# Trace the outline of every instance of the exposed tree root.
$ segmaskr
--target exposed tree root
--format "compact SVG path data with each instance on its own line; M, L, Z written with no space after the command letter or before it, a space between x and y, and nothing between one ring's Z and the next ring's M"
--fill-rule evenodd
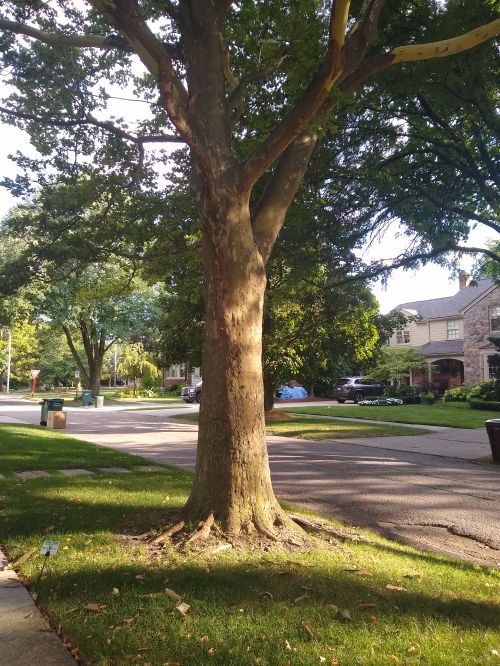
M170 540L172 536L184 528L186 522L182 520L175 524L168 529L157 536L150 541L156 544L160 543L164 543Z
M185 544L191 543L198 540L206 540L209 536L211 530L215 520L212 512L205 520L200 522L196 531L186 540Z
M373 541L359 535L346 532L336 529L319 521L313 521L301 516L290 514L288 514L293 521L310 533L326 533L342 541L353 541L376 545Z
M260 519L256 518L243 524L241 529L237 534L224 531L216 522L215 513L210 513L205 520L200 521L194 531L190 530L186 517L175 513L171 513L172 525L165 530L165 527L157 528L157 534L152 537L152 530L133 537L145 541L155 550L170 546L178 550L188 546L199 554L211 555L233 548L240 549L263 550L308 551L315 547L319 540L326 540L330 546L341 548L341 541L351 541L372 542L364 537L334 528L322 522L286 512L279 507L273 518Z

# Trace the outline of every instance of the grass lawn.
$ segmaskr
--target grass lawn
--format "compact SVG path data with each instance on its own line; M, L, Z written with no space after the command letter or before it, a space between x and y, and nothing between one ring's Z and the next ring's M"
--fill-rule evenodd
M329 439L367 438L373 437L395 436L427 434L428 430L418 428L380 424L371 424L345 420L323 420L316 418L309 418L301 416L297 416L293 418L281 419L273 419L266 422L267 434L316 440ZM174 416L173 418L198 422L198 413L189 413Z
M164 511L183 504L189 491L191 475L174 467L155 472L138 471L140 459L74 440L51 431L8 424L0 425L0 470L7 478L0 481L0 544L14 560L34 548L34 554L17 567L31 588L43 563L38 549L47 535L61 543L57 555L50 558L38 589L38 600L72 648L78 648L85 666L174 665L263 666L356 665L419 664L454 665L497 664L500 649L499 572L412 550L370 534L371 544L353 540L326 542L306 554L273 550L259 553L237 548L212 555L168 548L153 551L143 542L127 537L132 526L141 531L164 524ZM100 474L90 477L63 477L59 475L21 482L10 474L13 469L53 468L55 460L59 466L94 468L100 462L136 470L126 475ZM166 587L177 592L190 607L184 618L174 609L179 603L165 594ZM367 534L342 526L344 533Z
M282 409L289 413L294 413L363 419L416 424L444 426L462 428L479 428L484 426L486 420L500 417L497 411L474 410L464 403L446 403L442 402L431 405L405 405L389 407L385 406L367 406L354 405L350 406L334 404L330 406L310 407L305 404L299 407L288 407L281 403L275 406L275 409Z
M153 398L137 397L132 396L124 398L115 398L116 391L105 389L102 393L105 403L109 404L112 403L120 404L129 402L133 404L139 402L161 403L164 404L175 403L175 406L185 404L179 396L171 395ZM26 400L34 402L39 402L45 398L63 398L67 404L75 402L75 390L73 390L66 392L43 392L37 393L33 396L24 394ZM81 399L81 390L78 399L75 406L79 406Z

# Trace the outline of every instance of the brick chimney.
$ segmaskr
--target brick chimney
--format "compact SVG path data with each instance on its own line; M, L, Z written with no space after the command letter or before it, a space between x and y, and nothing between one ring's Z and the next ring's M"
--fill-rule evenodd
M460 270L459 275L459 288L462 289L466 287L468 282L469 276L464 270Z

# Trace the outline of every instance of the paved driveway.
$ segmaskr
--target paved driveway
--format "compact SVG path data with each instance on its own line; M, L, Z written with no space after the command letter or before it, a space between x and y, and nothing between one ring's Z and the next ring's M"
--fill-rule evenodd
M428 550L452 554L500 568L500 468L478 464L465 459L483 455L489 450L485 431L435 428L428 436L378 438L371 440L311 441L269 436L268 445L273 483L279 497L314 508L352 524L369 527L383 534ZM197 424L171 419L175 412L195 411L198 407L162 410L69 409L67 433L83 439L188 469L195 467ZM6 417L21 421L38 422L40 408L2 400L0 404L0 420ZM444 452L449 455L429 455L432 450L438 454Z

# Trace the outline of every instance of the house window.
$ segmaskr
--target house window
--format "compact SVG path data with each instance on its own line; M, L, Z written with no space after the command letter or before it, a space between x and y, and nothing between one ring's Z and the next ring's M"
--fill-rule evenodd
M174 365L169 367L166 371L166 377L170 379L184 378L184 370L183 366L179 365Z
M447 339L450 340L454 339L458 339L459 335L459 325L457 320L448 320L447 323Z
M497 379L500 375L500 366L496 365L492 365L488 364L488 379Z
M409 344L410 342L410 331L407 329L403 330L400 330L396 332L396 340L397 344Z
M496 331L500 332L500 306L490 307L490 321L491 331Z

